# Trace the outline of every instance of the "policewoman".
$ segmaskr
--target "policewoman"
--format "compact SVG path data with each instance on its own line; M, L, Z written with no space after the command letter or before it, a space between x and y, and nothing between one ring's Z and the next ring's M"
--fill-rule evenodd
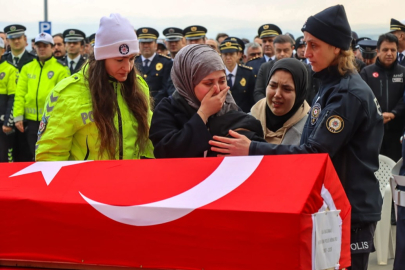
M4 58L0 60L0 125L3 127L0 131L0 162L13 162L13 145L15 132L14 125L12 109L13 109L14 96L16 87L18 72L18 68ZM5 45L3 39L0 38L0 55L5 51Z
M148 138L151 116L149 92L146 82L138 75L134 65L135 56L139 51L138 41L133 27L127 19L118 14L111 14L110 16L101 18L95 41L94 54L90 55L88 63L77 73L60 83L49 95L38 133L36 156L36 161L75 160L137 159L143 156L153 158L152 146Z
M351 204L351 269L367 269L369 253L373 250L373 237L377 221L381 218L382 199L379 189L379 184L374 174L379 168L379 162L378 157L384 131L382 113L379 105L371 90L356 71L353 61L353 53L350 49L351 37L351 31L343 5L338 5L326 9L316 15L309 17L302 29L304 36L304 40L307 44L305 56L311 63L315 78L319 79L321 83L319 91L315 97L306 123L303 130L300 145L280 145L251 142L244 137L232 131L229 133L235 138L216 137L210 143L213 151L220 152L226 155L262 155L285 154L324 153L329 154ZM348 267L350 262L345 262L340 268Z
M41 120L46 99L51 90L62 80L70 76L70 72L64 62L53 57L54 42L52 36L46 33L40 33L35 39L35 45L38 56L32 61L24 66L20 72L15 95L14 107L13 111L15 126L20 132L24 133L28 144L31 155L30 159L33 160L35 153L35 144L37 140L37 134L39 125Z

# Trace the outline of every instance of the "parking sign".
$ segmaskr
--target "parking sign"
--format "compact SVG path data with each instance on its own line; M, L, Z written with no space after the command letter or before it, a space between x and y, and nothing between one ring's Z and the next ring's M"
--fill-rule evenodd
M51 22L45 21L40 21L39 24L39 33L43 32L47 33L51 35Z

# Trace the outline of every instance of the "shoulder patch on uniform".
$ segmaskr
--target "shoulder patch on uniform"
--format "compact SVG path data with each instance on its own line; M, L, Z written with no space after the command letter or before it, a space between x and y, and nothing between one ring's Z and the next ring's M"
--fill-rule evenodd
M65 61L58 59L57 58L57 62L62 65L64 66L68 66L67 65L65 62Z
M240 64L239 65L239 66L246 69L253 70L253 68L252 67Z
M326 122L326 128L332 133L339 133L343 130L344 126L344 122L343 118L337 115L333 115L329 117Z
M169 56L161 54L159 54L159 55L171 60L171 58Z
M247 62L248 63L251 61L253 61L257 59L260 59L262 57L254 57Z

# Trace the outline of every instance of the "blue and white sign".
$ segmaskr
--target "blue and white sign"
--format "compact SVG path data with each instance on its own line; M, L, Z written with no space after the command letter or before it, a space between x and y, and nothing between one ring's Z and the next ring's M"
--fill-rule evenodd
M47 33L51 35L51 22L47 21L40 21L39 24L39 33L43 32Z

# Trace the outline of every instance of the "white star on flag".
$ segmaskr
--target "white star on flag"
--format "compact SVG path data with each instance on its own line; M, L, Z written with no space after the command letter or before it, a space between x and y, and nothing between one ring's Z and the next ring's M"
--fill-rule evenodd
M86 162L89 162L87 161L56 161L52 162L36 162L20 171L10 176L11 177L28 174L35 172L41 172L44 178L47 185L49 185L53 179L57 174L62 167L74 165Z

